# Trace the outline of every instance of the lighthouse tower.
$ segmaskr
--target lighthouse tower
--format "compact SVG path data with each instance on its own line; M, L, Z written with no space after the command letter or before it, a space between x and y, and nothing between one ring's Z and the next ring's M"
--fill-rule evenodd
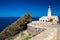
M49 5L48 9L48 13L47 16L51 16L51 9Z

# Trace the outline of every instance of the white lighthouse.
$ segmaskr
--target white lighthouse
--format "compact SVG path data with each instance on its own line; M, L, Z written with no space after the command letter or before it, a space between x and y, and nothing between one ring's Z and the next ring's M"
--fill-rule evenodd
M48 7L47 16L44 16L40 18L39 19L40 22L51 22L49 21L53 22L57 22L59 20L58 17L59 16L52 16L51 13L51 9L52 8Z
M46 16L51 16L51 9L52 8L48 7L48 15Z

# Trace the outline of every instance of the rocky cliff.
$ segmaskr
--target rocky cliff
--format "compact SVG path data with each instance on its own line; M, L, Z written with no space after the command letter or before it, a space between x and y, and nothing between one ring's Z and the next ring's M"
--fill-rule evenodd
M13 23L11 25L7 26L8 27L4 29L0 34L0 40L4 40L9 37L11 37L17 34L21 31L25 29L26 28L26 24L30 22L31 21L31 17L29 13L26 14Z

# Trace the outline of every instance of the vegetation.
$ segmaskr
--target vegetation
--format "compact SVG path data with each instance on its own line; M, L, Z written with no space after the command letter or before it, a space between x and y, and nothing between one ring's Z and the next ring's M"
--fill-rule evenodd
M60 20L58 22L60 25Z
M12 37L10 37L5 40L13 40Z
M29 35L27 36L23 39L21 40L28 40L32 38L32 37L33 36Z
M19 40L28 40L32 38L32 35L28 34L30 35L26 35L25 33L21 32L21 39Z
M26 14L22 17L20 18L16 21L3 30L0 34L0 40L3 40L9 37L11 37L15 35L21 31L27 26L25 25L31 21L31 17L29 13L28 13Z

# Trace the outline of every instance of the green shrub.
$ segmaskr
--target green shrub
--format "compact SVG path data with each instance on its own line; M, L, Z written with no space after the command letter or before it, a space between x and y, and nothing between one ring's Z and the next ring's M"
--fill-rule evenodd
M56 23L59 23L60 25L60 20Z
M13 40L12 37L8 37L10 38L7 38L7 40Z
M21 32L21 40L28 40L32 38L32 36L30 35L26 35L25 33Z

